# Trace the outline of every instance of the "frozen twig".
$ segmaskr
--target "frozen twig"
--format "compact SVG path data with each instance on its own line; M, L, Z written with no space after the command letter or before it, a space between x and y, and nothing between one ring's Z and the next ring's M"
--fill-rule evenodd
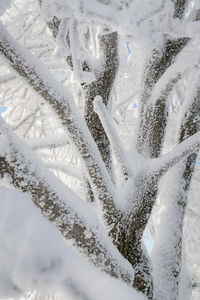
M66 134L61 134L59 135L46 137L36 138L33 139L33 138L26 139L27 144L31 146L33 150L37 150L49 148L55 148L67 145L69 144L68 138Z

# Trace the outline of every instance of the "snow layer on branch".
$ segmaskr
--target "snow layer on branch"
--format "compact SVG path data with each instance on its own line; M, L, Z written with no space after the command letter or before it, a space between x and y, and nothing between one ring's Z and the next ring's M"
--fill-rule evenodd
M71 129L73 128L73 138L71 134L69 138L72 138L75 143L82 143L78 147L81 151L83 155L82 136L85 141L85 145L87 148L86 152L88 153L91 152L89 156L87 154L87 160L90 165L94 165L93 161L97 162L98 166L103 171L102 176L110 194L114 194L112 184L105 167L99 154L98 149L94 142L90 133L84 121L79 112L74 104L74 100L72 95L69 91L56 81L54 79L49 73L47 68L45 66L41 67L41 63L37 58L21 47L15 42L0 23L0 28L2 28L2 33L0 30L0 39L5 37L9 37L10 39L9 43L15 45L19 56L22 57L23 55L24 65L26 65L26 70L30 73L29 69L33 68L35 75L30 74L35 81L34 85L39 86L38 81L39 78L35 78L39 75L46 87L45 87L47 94L49 94L51 99L59 99L59 105L65 107L64 111L68 114L64 118L68 118L63 122L68 124L72 124ZM99 172L95 174L99 176Z
M88 299L97 300L110 299L145 300L143 296L127 285L101 272L91 265L68 246L55 228L47 221L42 217L27 196L18 191L7 188L1 187L0 190L1 197L0 202L0 259L1 264L0 273L0 296L5 298L14 297L17 299L27 291L36 290L42 293L58 294L55 299L59 300L66 299L68 289L79 291L78 292L80 299Z
M54 191L59 195L59 199L64 202L69 213L68 217L61 214L61 216L58 215L58 219L53 222L61 230L60 221L62 225L63 218L68 218L68 227L75 222L81 226L85 226L85 231L84 236L88 236L85 238L90 238L94 233L96 241L101 244L101 246L105 245L105 250L108 255L109 260L115 261L117 259L116 263L116 267L120 266L123 274L128 274L126 275L133 279L133 270L129 262L123 258L106 234L103 229L101 225L95 212L91 208L88 203L82 201L77 197L75 193L66 186L61 183L57 178L45 169L39 162L35 156L25 144L14 134L9 126L0 118L0 125L2 133L5 134L13 146L13 150L17 153L17 159L20 163L21 157L21 153L24 158L23 164L29 167L26 168L30 171L25 173L18 168L18 176L19 172L23 178L23 184L27 186L31 184L38 184L38 180L40 177L41 182L45 182L45 186L49 186L50 190L52 187ZM103 257L98 255L98 260L102 266L103 261ZM39 200L43 202L42 206L46 203L42 196ZM92 251L91 256L91 260L94 261L92 257L94 254ZM36 177L31 172L35 170ZM74 244L73 237L71 241L73 245ZM43 212L46 217L48 217L45 213ZM95 261L97 259L94 257Z
M159 204L160 208L159 210L157 222L158 225L155 240L155 244L151 256L153 263L154 268L153 272L154 280L154 291L155 299L163 299L161 300L175 299L177 283L174 277L174 272L178 272L179 265L178 264L178 257L174 255L174 249L176 249L181 233L180 225L181 221L181 210L177 202L179 198L184 199L184 193L182 190L180 195L180 185L181 181L180 177L181 171L183 167L183 163L181 162L171 170L161 179L159 195Z

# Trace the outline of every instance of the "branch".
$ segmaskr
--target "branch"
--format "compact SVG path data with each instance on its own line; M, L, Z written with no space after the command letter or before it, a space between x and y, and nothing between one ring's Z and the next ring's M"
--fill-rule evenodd
M132 177L132 171L130 168L124 152L124 149L121 143L114 127L111 121L106 108L104 104L103 105L102 97L98 96L97 96L94 101L94 110L97 114L107 135L111 145L117 157L120 164L120 166L126 181L131 175Z
M174 0L174 13L173 17L176 18L182 19L184 15L185 10L189 2L189 0Z
M10 74L6 75L0 76L0 85L3 84L11 83L9 82L15 80L18 78L14 75L11 75Z
M12 129L16 130L27 121L32 117L33 117L34 121L36 116L36 115L39 110L40 110L38 106L34 111L29 114L22 120L21 120L19 124Z
M72 8L75 13L75 15L77 14L79 18L80 19L85 20L92 23L95 19L95 23L99 22L99 23L104 25L111 24L115 23L113 16L117 13L118 13L121 8L120 5L121 4L109 2L102 3L104 2L102 1L93 0L92 2L88 1L84 1L81 4L79 0L79 6L74 2L69 2L70 7Z
M48 148L56 148L62 146L69 145L68 136L65 134L54 136L45 137L37 138L30 138L26 139L27 144L34 150L38 150Z
M185 47L184 50L185 50L184 54L179 53L179 54L175 61L166 69L164 73L158 80L155 84L152 90L150 100L153 100L155 104L156 101L160 96L161 95L167 91L167 85L171 82L174 86L178 79L182 77L186 72L188 69L190 70L195 67L196 67L199 61L200 56L198 51L195 51L194 46L192 42L188 41L188 43Z
M155 85L165 72L173 63L176 57L184 47L188 43L189 39L181 38L183 39L171 40L165 40L163 47L160 52L158 50L154 50L152 54L144 75L145 75L142 98L141 99L141 111L140 122L138 125L138 133L137 148L139 153L148 157L158 157L161 151L165 129L167 122L167 117L168 109L166 100L169 93L178 79L175 77L171 82L167 82L165 89L153 104L150 98L152 90ZM119 234L118 243L123 245L124 241L127 246L122 248L123 255L129 260L136 270L134 283L139 290L143 291L152 298L152 274L151 265L147 253L140 251L143 249L142 242L142 236L153 208L157 195L159 177L149 170L151 159L149 159L149 166L147 163L145 168L140 170L140 171L135 178L134 185L134 192L130 215L125 222L124 230ZM145 160L141 163L145 165ZM149 109L149 101L151 105Z
M0 130L7 139L10 153L4 153L0 152L0 178L9 173L11 183L23 192L28 194L34 203L40 210L44 217L45 217L58 228L64 237L72 242L72 244L88 257L91 262L106 272L117 278L124 278L122 279L129 282L132 280L133 270L117 250L107 236L99 221L97 216L87 203L80 200L71 190L56 179L56 177L46 170L22 140L17 137L10 127L3 120L0 116Z
M156 94L157 97L156 100L152 101L151 97L153 89L168 69L174 62L176 57L188 43L190 40L186 38L179 38L181 39L165 40L161 53L160 51L154 50L151 57L145 72L145 78L143 92L142 97L141 114L140 121L138 129L137 148L140 153L149 157L158 157L160 154L163 142L165 128L167 123L168 113L167 101L166 100L170 92L178 80L180 75L175 73L172 78L168 81L166 83L163 90L159 91L160 93Z
M71 167L68 164L67 167L64 163L64 165L60 163L51 163L48 162L43 164L49 169L51 169L55 170L60 171L68 175L68 176L72 176L76 179L80 181L82 181L83 177L82 176L82 172L80 168L78 170L77 168L75 169Z
M188 155L192 153L196 153L199 150L200 146L200 132L198 132L185 140L179 144L171 151L165 155L162 156L158 158L148 160L149 162L150 172L159 174L160 176L164 174L165 173L182 159Z
M166 0L162 0L160 7L158 8L154 11L149 13L137 22L138 25L141 25L143 22L148 20L151 19L155 18L155 16L162 12L163 8L164 10Z
M26 50L15 41L6 30L2 24L0 24L0 54L5 57L12 67L28 84L31 88L41 96L52 107L53 111L57 114L61 121L63 126L68 130L69 136L81 158L86 170L92 188L102 209L102 213L107 224L110 225L117 221L119 216L114 204L114 200L115 196L110 178L104 165L96 145L82 117L75 107L74 100L70 92L58 82L53 77L48 71L48 69L33 55Z
M114 180L112 172L111 156L110 149L110 142L101 123L101 122L97 115L94 111L93 106L94 98L97 96L101 96L106 107L109 101L110 95L116 75L118 68L118 35L115 31L111 34L104 34L98 36L98 46L101 56L101 69L96 73L97 80L88 85L89 84L83 84L85 103L85 111L84 109L86 123L97 145L102 157L104 162L111 177Z
M78 26L77 21L73 18L71 18L69 22L69 34L70 42L71 54L73 69L73 73L74 77L81 83L88 84L96 80L94 73L82 70L84 69L84 64L86 63L88 66L88 62L83 62L81 56L84 56L80 47L81 43L77 26Z
M111 89L114 77L116 73L118 63L117 52L117 33L107 34L107 30L103 36L98 36L98 45L101 55L101 70L98 71L99 59L94 60L84 43L83 39L80 37L80 33L77 27L78 25L74 15L70 21L69 31L66 36L66 40L68 45L71 50L71 54L66 57L67 62L73 70L76 78L80 81L85 93L85 119L88 127L97 145L104 163L112 179L114 180L112 172L109 142L99 119L93 111L93 101L95 96L99 95L103 96L104 103L107 104ZM52 16L52 20L47 23L56 39L60 32L61 20L59 20L59 16ZM94 200L94 194L86 176L85 175L86 185L91 196L90 202ZM94 37L91 29L87 36L88 40L91 36L94 43ZM77 52L77 48L81 51L81 55ZM40 2L42 5L42 0Z

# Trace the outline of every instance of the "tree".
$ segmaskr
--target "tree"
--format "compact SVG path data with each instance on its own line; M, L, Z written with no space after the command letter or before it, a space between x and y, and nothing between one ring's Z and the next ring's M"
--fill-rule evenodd
M132 287L133 296L136 289L149 299L188 299L199 283L197 272L187 271L190 254L187 250L185 218L196 193L192 193L191 183L197 171L197 155L200 144L199 121L199 60L198 47L199 9L197 1L178 0L156 1L117 1L98 0L73 2L40 0L37 4L33 1L19 1L15 0L4 19L0 26L0 53L3 60L2 69L4 73L0 79L3 94L9 109L0 119L1 140L0 173L2 179L29 197L45 218L55 225L65 239L99 269ZM135 52L129 59L131 66L128 74L135 82L129 83L127 91L121 90L120 76L125 76L121 59L121 43L127 38L136 42ZM149 227L154 229L154 248L150 258L144 244L143 234ZM134 97L138 113L136 125L130 120L121 124L121 117L125 115ZM80 280L73 278L66 284L76 296L80 294L83 299L89 299L88 290L80 289ZM123 137L131 124L135 133L130 135L132 142L131 148ZM54 161L50 161L44 166L44 155L54 150ZM20 294L20 288L14 281L12 285ZM60 163L55 163L62 156L59 151L65 153ZM133 51L127 41L128 54ZM161 208L161 219L155 217ZM62 73L62 81L54 77ZM75 163L70 162L70 157L75 157ZM171 102L175 97L179 97L179 101ZM120 288L126 292L125 284Z

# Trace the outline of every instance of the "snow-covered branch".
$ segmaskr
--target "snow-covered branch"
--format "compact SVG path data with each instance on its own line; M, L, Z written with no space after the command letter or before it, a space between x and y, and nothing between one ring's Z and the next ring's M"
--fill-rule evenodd
M49 148L56 148L61 146L68 145L69 143L69 139L67 135L65 134L61 134L59 135L46 137L36 138L31 138L25 139L25 140L29 146L31 146L33 150L37 150Z
M85 103L85 119L88 127L97 145L106 166L112 177L111 166L111 162L110 143L108 138L103 127L99 118L95 112L94 113L93 104L94 98L99 95L103 98L103 103L107 106L113 85L117 72L119 64L118 61L118 35L115 31L114 33L99 35L98 38L98 44L99 52L101 59L101 66L97 72L97 80L89 84L83 84Z
M184 48L183 52L178 54L178 56L171 66L169 66L159 80L157 81L152 90L151 97L152 100L158 99L160 95L162 95L165 90L167 85L169 82L173 83L173 87L179 78L181 78L186 72L186 71L190 70L199 65L200 58L199 51L195 51L194 48L194 41L187 39L187 44Z
M75 107L74 100L70 92L58 82L53 77L48 71L48 69L34 56L16 42L7 31L1 23L0 25L0 53L10 64L17 74L21 76L31 88L39 94L50 105L53 110L59 117L64 127L68 130L69 136L82 159L91 185L94 191L99 204L102 209L102 213L105 218L107 224L113 224L118 217L118 212L116 211L114 201L115 195L111 181L98 150L84 121L80 114Z
M162 175L165 173L176 164L185 157L192 153L196 153L200 148L200 132L199 132L189 137L181 143L177 145L174 149L165 155L163 155L158 158L149 160L150 170L150 172L156 173L160 175Z
M39 208L42 214L51 222L55 225L66 239L71 240L72 244L87 256L93 263L112 276L122 278L130 283L133 278L133 271L130 265L123 259L106 234L100 223L96 214L91 209L88 204L82 201L68 188L59 181L49 172L43 167L28 147L15 135L10 126L6 124L4 120L0 116L0 131L7 139L10 152L6 149L1 149L0 156L0 176L9 175L10 181L14 186L30 196L35 205Z
M13 75L8 74L10 75L5 76L7 75L0 76L0 84L6 84L16 79L17 77L16 76L12 74Z
M181 0L175 0L174 3L174 18L177 18L182 19L184 15L186 8L189 2L189 0L185 0L179 1Z
M162 49L158 51L154 49L151 57L146 68L145 74L145 78L142 97L142 103L139 127L138 130L139 131L137 145L138 151L144 155L151 157L158 157L160 154L162 146L164 134L167 122L168 114L167 98L170 92L180 77L180 74L173 74L172 78L168 77L165 83L162 87L158 92L154 91L154 87L156 87L157 82L160 81L162 82L162 78L169 67L172 66L177 56L188 43L190 39L186 38L180 38L178 39L165 39ZM153 102L151 97L153 90L156 97Z
M100 119L106 133L109 139L111 146L115 153L119 161L120 165L119 168L120 166L126 181L131 175L132 177L132 171L129 166L124 150L124 149L120 141L115 129L109 116L106 108L100 96L97 96L94 101L94 110L98 115Z
M72 176L76 179L80 180L80 181L84 178L80 175L82 175L81 169L75 169L70 166L68 166L64 164L49 162L48 162L44 164L48 169L51 169L56 171L60 171L70 176Z
M88 83L88 84L95 80L95 77L93 73L91 72L89 72L83 71L83 67L84 59L80 56L84 56L83 55L81 48L80 50L81 42L79 39L79 34L77 26L78 26L77 21L73 18L71 18L69 22L69 33L70 43L71 53L73 68L73 72L75 79L76 79L81 83Z

